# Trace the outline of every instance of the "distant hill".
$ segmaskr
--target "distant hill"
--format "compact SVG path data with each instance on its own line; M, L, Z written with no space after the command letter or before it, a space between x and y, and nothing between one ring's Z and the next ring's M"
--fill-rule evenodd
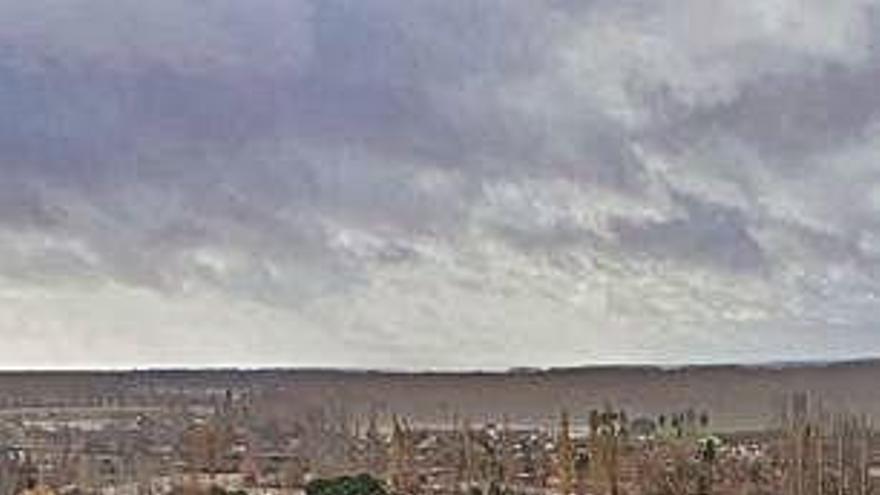
M505 372L410 373L401 372L303 369L224 370L149 370L110 372L0 372L0 394L4 407L34 403L100 403L119 399L128 403L150 401L159 396L215 397L226 389L253 392L258 411L281 416L299 414L322 405L358 415L372 411L406 415L414 421L439 425L449 424L454 416L470 418L473 422L500 421L505 415L512 424L552 424L560 409L568 409L576 423L585 423L590 409L601 407L606 401L628 410L631 416L671 413L691 407L710 412L714 426L721 430L758 429L772 424L787 393L802 391L821 401L826 409L863 412L880 423L880 359L829 363L784 363L756 366L733 365L666 367L640 366L618 366L548 369L518 369Z

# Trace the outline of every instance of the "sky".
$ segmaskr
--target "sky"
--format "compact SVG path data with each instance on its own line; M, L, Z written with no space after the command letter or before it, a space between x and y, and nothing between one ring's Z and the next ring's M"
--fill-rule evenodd
M865 0L262 0L0 0L0 368L271 366L459 369L635 363L665 364L846 359L880 355L880 22L878 2Z

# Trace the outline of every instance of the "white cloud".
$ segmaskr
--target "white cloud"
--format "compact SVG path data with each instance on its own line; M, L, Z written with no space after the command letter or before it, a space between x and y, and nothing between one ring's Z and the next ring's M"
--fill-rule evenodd
M870 49L871 26L868 17L869 1L826 2L819 0L744 1L738 0L714 2L662 0L646 2L616 2L601 4L586 21L574 21L569 40L563 39L560 49L561 72L583 96L597 98L609 114L632 126L650 125L643 98L650 98L653 92L667 92L683 103L690 106L715 105L732 101L745 85L755 83L769 75L799 73L825 61L850 65L865 61Z
M210 366L292 364L310 366L328 364L341 364L356 357L340 355L337 337L291 312L245 301L219 293L206 292L190 295L184 299L166 296L150 291L112 284L84 291L79 288L24 288L0 278L0 331L5 339L7 349L16 349L13 353L5 353L3 367L104 367L206 365ZM325 360L328 355L336 356L337 361Z

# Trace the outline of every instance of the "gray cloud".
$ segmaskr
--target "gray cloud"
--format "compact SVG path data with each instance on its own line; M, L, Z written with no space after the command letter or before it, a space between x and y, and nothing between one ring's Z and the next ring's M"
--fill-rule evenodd
M824 356L820 337L839 331L853 337L836 355L880 350L869 328L880 283L880 169L877 165L876 4L870 1L661 1L523 2L333 1L184 3L0 1L0 108L0 234L4 240L0 258L0 329L10 331L26 318L32 337L111 335L120 349L112 363L140 364L131 344L174 328L197 328L189 345L150 339L152 362L203 360L191 353L200 338L212 343L205 362L429 366L533 364L688 359L688 343L699 337L712 359ZM52 357L60 364L110 359L84 351ZM155 305L167 316L145 317L144 304ZM806 344L792 352L786 344L801 337Z
M706 263L714 268L751 272L760 272L765 268L766 262L761 246L748 230L747 221L739 212L721 206L709 204L685 196L679 200L683 205L685 216L658 222L635 224L622 221L615 228L619 242L628 249L654 257L675 259L690 263Z

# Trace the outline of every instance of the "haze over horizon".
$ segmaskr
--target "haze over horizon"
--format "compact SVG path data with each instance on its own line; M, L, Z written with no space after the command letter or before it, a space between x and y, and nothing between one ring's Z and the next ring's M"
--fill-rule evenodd
M622 364L750 363L880 357L880 19L874 0L549 0L545 2L378 0L139 1L135 0L0 0L0 301L0 363L5 368L108 368L200 366L486 369Z

